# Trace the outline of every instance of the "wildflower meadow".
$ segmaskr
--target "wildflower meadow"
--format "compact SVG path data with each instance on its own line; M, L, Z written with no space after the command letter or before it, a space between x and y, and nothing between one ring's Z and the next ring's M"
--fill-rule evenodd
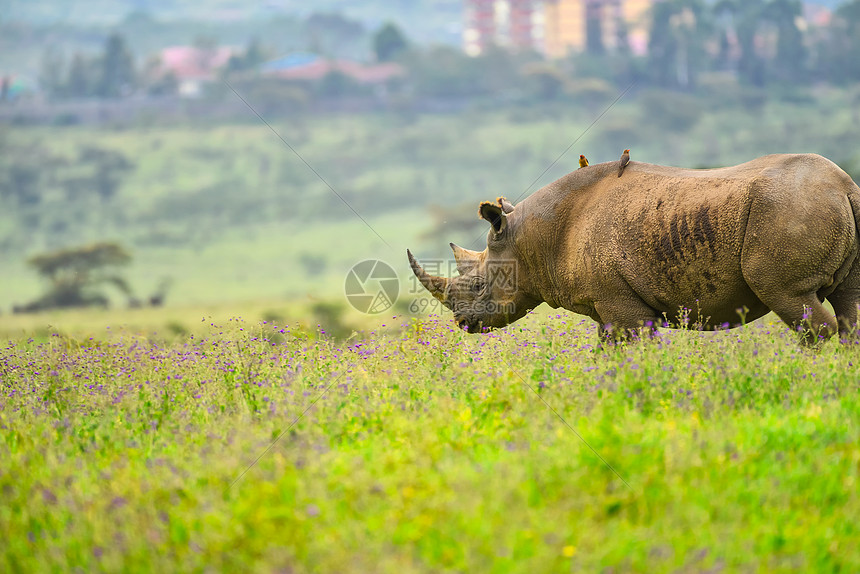
M7 341L0 351L0 571L500 572L853 571L860 569L860 406L860 349L830 341L817 351L802 349L784 325L760 323L728 331L663 330L657 339L607 348L597 348L594 324L575 315L532 315L516 325L485 335L463 334L448 318L392 319L383 331L360 332L345 340L293 326L235 319L168 342L117 331L82 341L65 335Z

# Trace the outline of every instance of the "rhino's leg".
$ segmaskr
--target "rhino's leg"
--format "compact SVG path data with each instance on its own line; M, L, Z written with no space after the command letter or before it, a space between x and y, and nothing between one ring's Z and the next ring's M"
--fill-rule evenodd
M825 189L812 193L805 189L789 186L779 188L765 181L751 187L752 199L741 256L741 267L744 279L759 299L788 325L801 331L801 342L810 345L826 340L838 332L837 318L823 306L818 294L839 282L839 275L848 261L856 254L856 232L849 202L844 194Z
M791 328L800 331L801 343L805 345L815 345L827 340L838 331L837 318L823 306L817 294L820 284L813 278L790 277L790 273L782 270L795 268L790 266L780 267L762 265L751 266L744 270L748 284L763 303Z
M825 341L838 331L837 318L823 306L814 292L806 296L792 298L788 297L780 298L777 302L769 304L770 308L790 327L799 331L801 336L801 344L813 346Z
M858 305L860 305L860 288L841 287L827 297L834 309L838 323L838 330L841 340L846 341L855 341L860 340L860 332L858 332Z
M630 295L596 302L595 309L599 319L599 326L598 333L601 341L617 342L645 335L652 336L656 333L656 328L662 323L657 311L651 308L632 292Z

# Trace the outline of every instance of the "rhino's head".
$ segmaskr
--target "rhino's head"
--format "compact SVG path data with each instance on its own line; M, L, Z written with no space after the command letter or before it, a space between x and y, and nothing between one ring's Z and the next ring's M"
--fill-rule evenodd
M452 311L457 325L471 333L483 332L492 328L503 327L522 317L539 302L529 295L523 266L519 260L514 245L515 225L510 225L508 216L515 208L503 198L499 198L496 204L485 202L480 205L479 215L491 224L487 248L482 252L473 251L451 244L459 273L458 277L448 278L431 275L422 268L407 249L407 253L413 271L423 286L446 307Z

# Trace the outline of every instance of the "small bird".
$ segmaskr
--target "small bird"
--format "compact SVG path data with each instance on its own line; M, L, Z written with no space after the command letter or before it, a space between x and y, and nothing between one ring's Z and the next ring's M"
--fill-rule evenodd
M580 168L588 167L589 163L587 159L584 155L581 154L579 158L579 164Z
M625 149L622 155L621 155L618 174L620 178L624 170L630 160L630 149Z

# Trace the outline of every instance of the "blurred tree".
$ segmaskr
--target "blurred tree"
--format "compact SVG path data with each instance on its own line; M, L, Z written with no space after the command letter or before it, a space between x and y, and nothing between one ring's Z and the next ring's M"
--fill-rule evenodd
M249 43L244 52L240 54L235 54L231 56L226 67L228 72L237 72L251 70L255 68L266 59L266 55L257 38L253 38Z
M724 28L719 30L718 41L718 51L714 67L715 69L724 71L732 69L731 56L731 42L729 36L729 30Z
M522 73L535 97L540 100L547 101L557 99L563 95L568 79L565 74L550 64L546 63L533 63L524 67Z
M325 272L328 266L328 262L325 256L306 252L302 252L299 257L299 262L302 267L304 272L309 276L314 277L318 276Z
M171 71L166 73L152 74L148 75L149 79L146 86L147 93L153 96L169 96L178 94L179 82L174 72Z
M773 72L779 80L790 83L794 83L804 80L806 73L807 51L802 33L798 26L802 13L802 4L800 0L772 0L763 8L763 17L776 25L778 33L776 51L774 59Z
M814 68L817 73L818 78L839 84L843 84L860 80L860 0L852 0L840 6L836 11L827 33L819 45Z
M706 55L705 45L711 26L707 7L702 0L671 0L654 5L652 12L652 29L649 39L649 61L652 78L652 82L663 88L675 88L689 89L695 86L698 70L704 66Z
M108 305L108 299L98 288L105 283L114 285L125 295L130 296L131 289L123 277L116 271L117 267L125 266L131 261L131 257L123 247L116 243L108 242L102 242L80 247L59 250L31 257L27 263L49 283L48 291L38 299L15 309L19 312L29 312L55 308L71 307L104 306Z
M408 67L412 70L415 84L416 95L427 97L442 98L450 98L480 95L483 91L482 86L474 80L480 73L479 66L474 58L465 55L461 50L448 46L436 46L425 50L409 54Z
M601 55L605 53L605 47L602 27L604 3L594 0L586 0L585 6L586 26L586 51L592 55Z
M737 66L737 72L742 81L755 86L763 86L765 82L765 63L756 50L755 40L765 13L765 0L720 0L713 6L714 14L728 14L731 19L740 50Z
M354 331L344 320L346 308L341 302L318 301L313 303L310 310L313 319L324 334L331 338L341 339L349 337Z
M122 152L91 146L82 146L79 151L77 164L78 168L72 174L60 179L59 183L65 191L68 200L76 201L86 197L95 197L102 201L110 200L115 196L128 173L134 169L134 165Z
M126 44L125 40L120 34L111 34L107 40L100 61L100 74L95 93L101 97L114 98L127 94L135 85L135 72L134 59Z
M337 13L313 13L308 18L305 24L305 30L309 40L309 44L312 51L328 55L332 55L346 48L355 48L365 35L365 29L362 23Z
M258 39L256 37L251 39L244 53L244 64L247 69L253 68L265 61L266 55Z
M337 70L332 70L321 79L317 87L317 91L322 97L335 98L359 94L366 91L363 86L359 84L349 76Z
M703 112L701 100L690 94L658 89L650 89L640 94L639 99L642 115L637 125L645 126L650 125L661 131L678 132L684 132L689 130L701 119Z
M80 53L76 53L73 57L63 89L63 95L70 97L88 97L94 94L97 79L96 78L97 71L94 66L94 62L88 59Z
M211 70L213 67L213 63L217 55L219 44L218 39L210 35L202 34L195 37L192 44L197 50L196 56L198 68L204 70Z
M616 33L616 54L625 58L629 58L631 55L629 40L629 32L627 22L622 18L617 22Z
M5 138L0 138L0 210L9 211L14 208L19 210L19 215L23 215L20 210L41 205L48 183L56 177L57 170L65 165L64 160L52 154L38 142L14 146Z
M651 31L649 36L648 57L653 82L658 85L667 87L674 84L673 80L678 48L678 40L672 32L670 21L675 9L672 2L663 2L653 5L651 15Z
M218 39L213 36L205 34L197 34L192 41L192 46L202 52L213 52L217 49L219 44Z
M254 103L255 109L265 116L276 115L287 115L296 118L308 109L311 100L310 87L273 78L261 77L241 80L234 84L237 90Z
M491 46L475 59L474 68L479 74L475 79L486 93L496 95L519 86L520 75L516 59L510 51Z
M616 90L605 80L598 78L579 78L570 82L566 91L570 95L585 108L591 116L595 116L601 108L615 96Z
M14 201L17 207L37 205L42 201L41 176L41 169L37 162L24 160L8 165L4 171L5 178L0 177L0 199Z
M373 41L373 47L377 60L381 62L390 61L394 59L408 47L408 44L405 37L398 27L391 23L387 23L374 34Z
M56 97L62 95L65 82L65 61L61 52L54 47L48 47L42 56L41 67L39 75L39 82L42 88L49 97Z
M116 194L126 174L132 170L134 166L125 155L120 152L107 149L89 146L83 146L79 153L79 161L83 164L91 164L93 168L93 174L91 181L93 191L103 200L109 200Z

